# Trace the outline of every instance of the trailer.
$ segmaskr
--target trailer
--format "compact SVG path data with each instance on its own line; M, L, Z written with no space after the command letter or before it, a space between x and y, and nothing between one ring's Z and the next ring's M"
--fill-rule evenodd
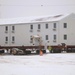
M8 51L9 50L10 50L10 54L17 55L21 54L25 54L25 55L33 53L35 51L36 54L39 54L40 53L40 49L43 53L46 53L46 50L44 46L42 46L42 38L38 35L34 35L33 37L32 35L32 40L36 43L37 41L37 45L36 46L32 45L34 46L0 46L0 49L4 49Z
M10 49L11 54L20 54L22 52L25 54L31 54L32 52L36 52L38 55L40 51L41 51L45 53L46 53L46 49L48 49L48 46L51 46L52 48L50 52L53 53L60 53L65 50L67 52L74 52L75 50L75 40L74 42L75 35L74 30L75 32L75 14L71 13L73 14L59 15L51 16L35 18L30 19L24 18L7 19L0 19L0 43L1 49L5 48L8 52Z
M31 53L39 54L41 49L43 53L47 53L46 52L45 46L39 46L41 45L37 46L5 46L7 47L3 46L0 46L0 54L2 54L6 51L5 50L9 51L10 49L10 54L17 55L24 55L33 54ZM74 53L75 51L75 46L73 45L74 46L70 45L66 45L68 46L62 45L59 45L55 46L51 46L50 54L51 53L60 53L64 51L68 53ZM48 48L50 46L47 46L47 50Z

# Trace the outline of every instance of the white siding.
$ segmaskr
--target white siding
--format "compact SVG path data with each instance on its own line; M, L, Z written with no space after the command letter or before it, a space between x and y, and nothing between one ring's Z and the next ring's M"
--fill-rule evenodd
M68 45L75 45L75 19L72 17L75 15L70 15L72 16L68 16L67 18L62 19L59 23L59 43L66 43ZM67 40L64 40L63 37L64 34L67 34ZM67 23L67 28L63 28L63 23Z
M74 17L75 15L72 14L66 17L61 20L57 21L45 22L29 23L16 24L4 25L0 25L0 45L5 46L23 46L21 45L28 46L33 46L31 45L35 44L35 42L31 43L30 42L30 37L36 35L38 35L42 37L42 42L43 40L42 45L57 45L62 43L66 43L68 45L75 45L75 31L74 33L75 29L75 24L74 26L75 22L75 18ZM5 33L5 27L8 26L8 31L9 32ZM66 33L67 37L67 40L64 40L63 37ZM67 28L64 28L63 25L65 23L67 23ZM6 43L5 44L6 40L5 42L5 37L8 37L8 42ZM33 25L33 28L31 33L30 25ZM12 32L12 26L16 27L15 28L14 32L13 30ZM39 23L41 28L40 28L38 32L38 25ZM56 28L53 27L53 24L56 23ZM12 41L12 37L16 38L15 39L14 42ZM52 36L56 35L56 40L52 39L55 38ZM48 29L46 29L46 24L48 24ZM48 40L46 40L46 35L48 35Z
M57 24L57 27L55 31L52 29L54 29L53 26L53 22L51 22L52 23L39 23L27 24L11 25L0 26L0 31L1 29L0 33L1 35L0 39L1 37L0 42L1 40L0 44L6 46L22 46L22 45L26 46L30 46L34 44L35 43L30 43L30 36L36 35L40 35L42 38L42 42L43 40L42 45L48 44L46 45L56 45L58 42L58 40L55 42L53 42L53 35L56 34L58 39L58 24L57 22L54 22L55 23ZM5 31L5 26L8 26L8 31L6 34ZM8 42L6 45L5 41L5 37L8 37ZM33 25L33 29L32 32L30 32L31 28L30 30L30 25ZM15 41L13 43L12 40L13 35L15 37ZM38 24L40 24L40 28L41 27L39 30L41 31L38 31ZM15 28L14 32L13 30L12 32L12 26L16 27ZM46 37L47 34L49 39L47 41L45 37ZM46 24L48 24L48 29L46 29Z
M5 35L4 32L5 34L4 26L0 26L0 45L4 45L5 39Z

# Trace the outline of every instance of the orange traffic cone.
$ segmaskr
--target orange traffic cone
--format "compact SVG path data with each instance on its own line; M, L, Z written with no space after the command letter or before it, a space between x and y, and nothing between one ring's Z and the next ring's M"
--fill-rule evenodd
M41 49L40 51L40 56L44 55L43 54L43 51Z

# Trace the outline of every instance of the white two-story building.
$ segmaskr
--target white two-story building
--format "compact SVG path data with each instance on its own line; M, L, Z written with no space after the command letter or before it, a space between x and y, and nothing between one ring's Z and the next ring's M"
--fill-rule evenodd
M43 46L48 45L54 45L52 46L57 45L63 43L67 44L68 45L75 45L75 14L72 13L72 14L63 15L49 16L34 18L23 18L7 19L0 19L0 45L3 46L33 46L33 45L35 46L39 44L39 39L37 38L41 38L42 44Z

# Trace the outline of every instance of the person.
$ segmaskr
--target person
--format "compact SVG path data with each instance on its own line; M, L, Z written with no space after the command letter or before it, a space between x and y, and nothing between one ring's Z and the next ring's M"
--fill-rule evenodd
M52 48L50 45L48 48L49 52L51 52Z

